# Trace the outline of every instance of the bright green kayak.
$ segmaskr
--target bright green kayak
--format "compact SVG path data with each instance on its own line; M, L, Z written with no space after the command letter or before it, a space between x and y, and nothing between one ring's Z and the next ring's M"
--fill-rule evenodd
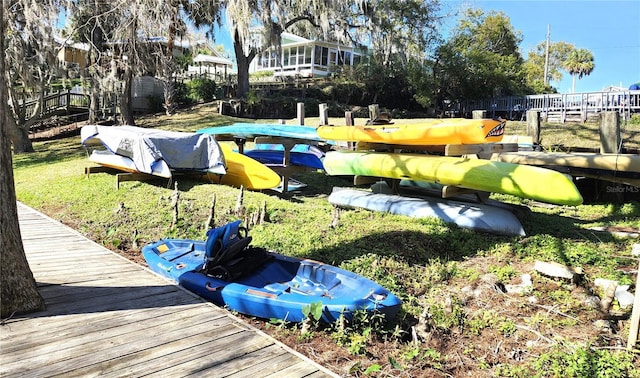
M345 151L331 151L326 154L323 162L326 172L331 175L356 175L425 181L483 191L513 195L518 197L556 204L569 205L579 205L584 200L570 177L555 171L538 167L484 160L455 157L446 157L418 154Z

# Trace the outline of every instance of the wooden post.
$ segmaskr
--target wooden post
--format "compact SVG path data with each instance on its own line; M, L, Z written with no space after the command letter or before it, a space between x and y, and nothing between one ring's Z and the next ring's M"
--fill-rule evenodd
M351 111L345 111L345 125L348 126L352 126L354 125L353 116ZM354 142L349 141L348 143L347 141L347 148L350 150L355 150L355 147L356 143Z
M319 105L319 109L320 125L328 125L328 106L326 103L322 103L320 104Z
M640 324L640 263L639 263L636 282L635 296L632 311L630 322L630 329L628 341L627 345L627 349L632 349L635 347L638 340ZM640 255L640 244L634 244L632 251L632 255Z
M379 105L377 104L372 104L368 106L369 112L369 120L371 124L378 118L380 114Z
M305 112L304 111L304 103L300 102L298 103L297 104L297 121L299 125L304 125Z
M601 113L600 134L600 140L601 142L600 153L618 153L621 145L620 122L619 112L613 111L607 111Z
M487 117L487 111L485 110L472 110L472 119L486 119Z
M353 116L351 111L345 111L345 125L348 126L352 126L354 125Z
M540 112L533 110L528 110L526 113L526 132L528 137L529 135L532 139L532 143L536 144L540 144Z

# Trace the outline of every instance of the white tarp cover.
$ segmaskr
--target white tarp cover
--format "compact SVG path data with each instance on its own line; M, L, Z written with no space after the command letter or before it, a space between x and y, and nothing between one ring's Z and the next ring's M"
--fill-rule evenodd
M87 125L82 127L81 134L82 143L86 144L88 140L95 138L100 140L105 147L112 153L131 158L137 170L141 172L151 174L154 166L159 161L163 159L172 170L199 170L222 174L226 173L226 164L218 143L212 135L169 131L129 126L113 126Z

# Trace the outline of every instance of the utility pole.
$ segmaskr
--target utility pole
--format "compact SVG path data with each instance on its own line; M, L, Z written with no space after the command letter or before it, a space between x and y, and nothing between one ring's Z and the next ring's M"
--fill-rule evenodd
M549 55L550 35L550 24L548 24L547 33L546 43L545 56L544 77L544 81L545 87L548 83L548 73L549 67L548 69L549 61Z

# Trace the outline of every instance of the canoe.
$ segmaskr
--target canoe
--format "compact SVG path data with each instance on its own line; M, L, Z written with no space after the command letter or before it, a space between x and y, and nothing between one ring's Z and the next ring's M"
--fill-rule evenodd
M235 123L231 125L205 128L197 130L196 132L214 135L228 135L239 138L248 139L253 139L260 136L268 136L307 140L312 141L322 141L317 132L315 127L310 126L298 125L268 124L264 123Z
M440 184L490 192L508 194L523 198L564 205L578 205L582 203L582 197L571 178L561 173L544 168L478 159L455 157L446 157L420 154L344 151L329 151L323 161L326 172L330 175L355 175L434 182Z
M349 320L355 311L377 312L389 320L396 315L401 305L399 298L378 284L360 275L316 261L291 257L250 246L251 237L243 234L239 220L209 231L206 241L179 239L165 239L143 246L142 253L150 269L204 298L229 309L247 315L267 319L278 319L294 322L301 322L307 317L304 310L321 305L322 312L320 320L329 323L335 322L342 315Z
M625 183L636 186L640 186L640 155L626 154L569 153L526 152L519 152L501 153L494 159L498 161L536 166L540 166L569 174L573 176L578 176L587 177L616 182Z
M103 150L94 150L89 157L89 161L96 163L102 166L112 168L130 173L141 173L136 167L134 162L132 159L125 156L119 155ZM151 172L149 174L165 178L171 178L172 174L171 170L164 160L157 160L151 167Z
M518 218L511 212L506 209L483 204L474 204L457 201L434 198L423 198L377 193L367 191L342 188L334 188L328 199L330 203L338 206L371 210L416 218L437 218L446 223L451 223L463 228L499 235L506 235L525 236L526 234Z
M474 144L496 142L501 141L504 133L505 122L488 119L439 119L415 124L368 125L364 126L321 126L317 128L317 132L320 137L328 140L365 142L407 145L434 145L457 144Z
M231 147L224 143L220 143L220 148L224 156L227 166L227 172L223 175L217 175L211 174L207 175L208 179L212 182L235 187L242 187L253 190L258 190L275 188L281 184L281 177L275 171L261 163L249 157L233 151Z

